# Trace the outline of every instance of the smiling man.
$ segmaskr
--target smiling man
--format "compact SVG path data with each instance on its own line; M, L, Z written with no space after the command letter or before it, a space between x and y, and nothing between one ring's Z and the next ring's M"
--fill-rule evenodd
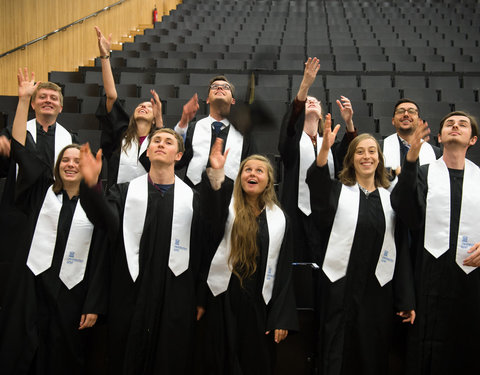
M35 76L33 71L30 76L27 67L17 73L19 99L14 121L23 123L22 129L27 128L25 148L37 157L42 162L49 166L52 171L57 156L64 146L71 144L77 141L66 129L56 122L58 114L62 112L63 98L60 87L54 83L48 82L34 83ZM11 249L15 247L9 241L16 241L17 230L22 227L25 220L24 214L14 207L15 188L17 167L14 161L10 156L10 143L12 128L8 126L0 134L0 177L6 177L5 185L0 205L0 237L6 240L0 248L0 263L7 266L0 271L4 275L10 271L8 265L14 256ZM35 112L35 118L28 121L29 104ZM0 299L4 288L0 288Z
M200 265L198 199L193 190L174 174L174 165L182 156L184 150L182 138L171 129L162 128L153 131L146 151L151 164L149 172L128 182L114 185L105 198L97 185L102 163L100 157L94 158L85 146L81 155L80 168L86 183L81 185L80 192L87 214L91 215L93 223L107 230L112 241L111 260L111 283L108 326L109 374L192 374L191 363L192 339L196 307L197 274Z
M416 128L422 121L420 118L420 110L417 104L412 99L403 98L395 104L392 120L392 124L397 132L387 137L380 143L383 150L385 161L385 166L391 169L395 174L399 174L407 153L410 147L411 141ZM428 164L441 156L441 150L437 147L424 142L421 148L419 160L420 165ZM395 180L392 184L392 189L396 182Z
M412 138L411 146L398 182L391 195L392 205L401 219L412 229L421 233L418 238L412 237L415 260L415 275L417 306L417 319L411 329L408 343L407 374L470 374L473 369L478 369L477 349L480 344L480 327L472 322L480 313L480 258L480 238L478 228L480 220L480 197L477 190L480 185L480 169L465 157L468 148L477 143L478 127L475 119L467 113L458 111L447 114L441 122L438 137L444 148L443 157L427 165L419 166L417 162L424 142L428 140L429 129L425 124L419 125Z
M200 183L202 174L207 166L211 147L217 137L223 139L224 149L230 149L230 156L225 166L225 175L234 181L241 161L246 157L254 153L252 142L249 135L241 133L228 119L230 112L231 106L235 104L235 86L224 76L216 76L210 80L206 102L209 106L209 116L200 120L195 124L189 126L189 122L193 119L198 108L198 99L196 94L184 107L181 119L175 128L178 133L185 137L185 152L181 160L177 165L177 169L186 167L185 183L193 187Z

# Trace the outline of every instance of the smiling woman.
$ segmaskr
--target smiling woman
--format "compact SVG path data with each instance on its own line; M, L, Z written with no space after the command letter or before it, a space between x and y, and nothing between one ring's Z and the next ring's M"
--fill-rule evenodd
M99 315L106 313L106 299L107 273L105 267L105 235L95 228L84 211L78 197L82 178L79 168L80 156L80 146L76 144L67 145L60 151L52 174L52 168L36 156L35 152L18 141L14 135L26 133L26 122L14 121L13 129L12 154L19 167L16 189L16 205L28 218L14 249L17 255L0 319L0 362L5 373L15 373L84 374L89 328L95 325ZM55 101L51 98L43 97L40 92L35 101Z
M205 241L213 257L208 269L203 272L207 276L206 321L207 330L205 346L205 374L273 374L275 345L287 337L289 330L296 330L298 325L291 281L292 243L291 233L285 215L278 205L275 193L273 168L268 159L260 155L249 156L241 163L235 183L224 174L224 168L228 151L222 154L222 140L217 138L210 155L210 165L200 186L200 206L209 232Z
M311 166L307 174L307 182L310 188L313 221L320 235L321 241L319 259L323 259L323 274L319 279L322 301L319 305L320 320L319 355L321 370L323 374L385 374L387 369L394 315L394 311L407 322L413 323L415 317L413 280L406 233L401 227L396 225L395 214L390 204L390 194L385 188L389 185L381 151L375 138L368 134L359 135L349 145L338 181L330 178L327 162L328 151L334 141L339 125L331 132L331 117L327 114L323 142L315 165Z

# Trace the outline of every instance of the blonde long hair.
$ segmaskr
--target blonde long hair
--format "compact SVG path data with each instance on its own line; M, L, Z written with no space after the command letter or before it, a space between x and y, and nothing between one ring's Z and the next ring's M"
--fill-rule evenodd
M248 157L241 163L237 177L234 186L233 192L235 219L232 229L231 238L231 252L228 260L234 273L239 279L242 285L244 280L255 273L257 268L257 261L258 247L257 240L258 224L254 209L247 201L246 195L241 186L241 175L246 163L251 160L257 160L265 163L267 168L268 180L266 188L258 198L258 208L268 207L271 208L274 204L278 205L278 201L276 195L274 187L274 171L269 159L261 155L256 154Z

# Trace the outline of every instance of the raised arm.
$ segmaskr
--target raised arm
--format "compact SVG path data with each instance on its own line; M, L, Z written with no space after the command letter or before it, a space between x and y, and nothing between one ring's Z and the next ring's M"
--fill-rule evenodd
M416 162L419 157L420 150L423 142L428 142L429 138L430 130L428 126L428 123L421 120L419 120L419 123L416 129L412 138L413 140L410 148L406 156L406 160L410 162Z
M183 106L183 109L180 121L177 125L177 126L175 130L183 135L185 133L185 129L188 127L188 123L195 117L195 115L199 108L198 99L198 95L195 93L191 99Z
M150 92L152 96L150 100L152 105L153 112L155 120L155 124L156 128L162 128L164 127L162 114L162 104L160 99L156 91L152 89Z
M327 114L325 117L325 125L322 144L319 152L317 158L316 162L317 166L322 167L327 164L329 151L335 141L336 136L340 128L339 124L336 125L333 131L331 129L331 114Z
M341 95L340 100L336 100L336 102L340 110L341 117L342 117L346 125L347 131L351 133L355 131L355 129L353 121L353 115L354 113L353 108L351 102L347 97Z
M315 57L313 58L309 57L305 65L304 75L298 91L296 96L297 100L301 101L305 101L307 98L309 89L314 82L316 78L318 72L320 68L320 64L319 59Z
M17 75L18 85L19 100L13 124L12 133L12 137L23 146L25 146L26 136L26 130L30 100L35 90L40 82L35 83L35 73L31 72L29 80L28 68L24 68L23 73L20 68Z
M98 182L99 176L101 172L102 166L102 152L100 148L94 158L93 154L92 154L88 142L87 144L82 145L80 151L80 161L79 168L85 182L89 187L95 186Z
M111 38L112 34L109 35L107 40L98 27L99 26L95 26L95 30L97 35L98 44L100 57L102 70L102 76L104 88L107 100L106 101L106 107L108 114L112 109L114 104L117 99L117 93L116 89L113 75L109 58L110 58Z

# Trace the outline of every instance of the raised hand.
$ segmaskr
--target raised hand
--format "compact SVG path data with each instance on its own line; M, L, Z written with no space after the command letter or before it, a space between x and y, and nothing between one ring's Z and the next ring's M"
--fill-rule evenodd
M415 130L412 139L410 148L405 158L410 162L414 162L418 159L421 147L423 142L428 142L430 130L428 126L428 123L423 121L424 120L419 120L418 125Z
M183 128L187 127L189 122L195 117L195 115L199 108L198 99L198 95L195 93L191 99L183 106L183 109L181 119L179 123L179 126Z
M340 100L336 100L336 102L340 110L341 117L342 117L348 128L349 124L352 128L353 127L353 123L352 121L354 112L353 109L351 102L347 97L341 95ZM352 132L355 129L351 129Z
M110 55L112 34L109 34L108 39L104 36L98 26L94 26L97 36L99 51L101 56L105 56Z
M100 148L94 158L90 148L89 143L85 143L87 144L82 145L80 151L80 161L79 168L82 175L84 179L86 184L90 187L94 186L98 183L98 179L102 168L102 151Z
M297 99L301 101L305 101L307 97L309 89L314 82L316 78L318 72L320 68L320 64L319 59L315 57L313 58L309 57L305 64L304 74L299 90L297 94Z
M331 128L331 114L327 114L325 117L325 121L323 133L323 137L322 144L317 157L317 166L323 166L327 163L328 157L328 153L330 149L335 141L338 132L340 128L340 126L338 123L332 131Z
M152 105L153 113L155 120L156 129L157 128L162 128L164 127L163 123L162 112L162 105L161 100L160 100L158 95L155 90L152 89L150 90L152 97L150 100Z
M225 150L225 153L222 152L223 146L223 139L219 138L217 138L212 146L209 161L210 159L210 166L214 169L221 169L224 167L227 156L228 155L229 149Z
M30 80L29 75L28 68L25 67L23 71L19 68L17 76L18 86L18 94L20 98L30 98L40 82L35 83L35 73L33 72L30 73Z

